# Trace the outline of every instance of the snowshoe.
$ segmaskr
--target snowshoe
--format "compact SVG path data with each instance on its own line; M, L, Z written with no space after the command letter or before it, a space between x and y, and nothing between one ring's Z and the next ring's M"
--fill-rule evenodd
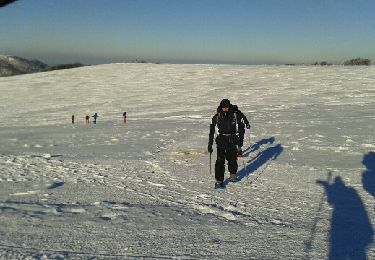
M225 187L224 183L222 182L216 182L214 188L215 189L224 189Z

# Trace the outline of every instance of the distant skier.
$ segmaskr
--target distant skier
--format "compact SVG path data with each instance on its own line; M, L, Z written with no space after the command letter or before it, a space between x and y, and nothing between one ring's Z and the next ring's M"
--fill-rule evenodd
M73 125L74 123L74 121L75 117L73 113L71 117L72 123Z
M215 140L216 140L217 152L217 157L215 165L215 180L216 178L215 188L224 188L225 159L228 161L228 169L230 173L230 177L229 180L234 182L238 180L236 174L238 169L237 158L238 149L240 150L243 144L243 137L240 133L245 131L241 118L237 112L236 112L228 99L223 99L217 109L217 113L212 117L212 121L210 128L208 147L208 152L213 153L213 143L216 126L219 133Z
M85 123L88 124L90 123L90 117L91 116L87 115L85 117Z
M98 117L99 117L97 113L96 113L92 116L93 118L93 122L95 125Z
M125 112L124 111L123 116L124 123L127 123L127 113Z

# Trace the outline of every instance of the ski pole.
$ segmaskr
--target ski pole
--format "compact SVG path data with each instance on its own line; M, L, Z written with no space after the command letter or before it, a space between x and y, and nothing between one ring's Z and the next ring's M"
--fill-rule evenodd
M212 165L211 161L212 163L212 154L210 151L210 163L209 161L210 165L210 175L212 175L212 168L211 163Z
M256 182L259 177L263 174L272 161L273 160L269 160L265 165L265 166L256 177L252 180L249 181L251 182L248 182L249 184L250 185ZM249 178L249 175L248 176Z
M248 138L249 136L249 147L251 150L251 145L250 132L250 128L248 132L249 134Z

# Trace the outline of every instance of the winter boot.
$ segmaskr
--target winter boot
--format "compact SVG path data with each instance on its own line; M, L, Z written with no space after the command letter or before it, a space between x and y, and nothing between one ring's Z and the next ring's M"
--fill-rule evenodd
M230 174L230 176L228 180L231 182L237 182L238 181L237 176L236 174Z
M223 181L217 181L215 184L214 188L217 189L224 189L225 187Z

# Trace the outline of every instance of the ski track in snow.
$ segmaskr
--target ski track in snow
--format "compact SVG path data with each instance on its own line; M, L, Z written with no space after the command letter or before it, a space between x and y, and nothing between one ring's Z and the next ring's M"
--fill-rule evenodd
M362 157L374 148L374 92L372 88L375 72L372 67L362 69L334 66L328 68L272 66L186 65L114 64L86 67L72 70L25 75L0 80L0 107L3 111L0 115L0 221L4 224L0 229L0 258L61 259L113 258L242 259L323 259L329 256L331 227L334 208L328 201L323 187L317 181L325 181L331 173L333 178L340 176L347 187L352 187L364 203L369 221L375 224L374 199L363 187L362 176L366 166L362 164ZM244 159L238 159L240 182L228 184L225 190L213 190L214 176L210 175L207 148L209 123L219 101L226 96L248 116L252 127L245 135ZM83 125L83 115L99 112L98 125ZM370 244L366 250L368 258L375 257L375 248ZM126 125L121 122L122 110L128 111L129 119ZM69 122L71 113L76 113L77 123L73 126ZM354 204L343 211L358 210L360 205ZM58 93L53 101L49 97L51 92ZM352 244L344 239L343 244L350 248ZM214 151L212 163L213 171L216 155ZM229 94L227 86L234 86Z

